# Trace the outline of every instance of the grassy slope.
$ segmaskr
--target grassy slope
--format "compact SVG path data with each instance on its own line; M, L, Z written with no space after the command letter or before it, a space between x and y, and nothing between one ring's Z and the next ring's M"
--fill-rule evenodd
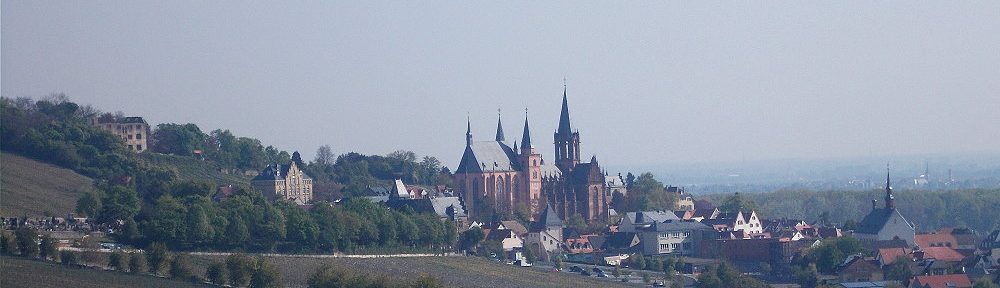
M209 180L214 182L218 185L226 185L230 184L239 185L249 185L251 178L240 174L227 174L220 172L220 168L213 162L199 160L195 158L153 153L142 153L140 158L153 166L159 166L174 170L177 174L179 179L184 180Z
M76 201L84 191L93 190L92 179L76 173L70 170L9 153L2 153L0 160L0 205L0 215L7 216L43 216L44 211L49 211L57 215L64 215L75 210Z
M279 269L285 285L291 287L304 287L308 279L316 269L325 264L349 270L368 277L385 276L392 280L411 282L419 276L425 274L440 278L446 287L630 287L622 283L618 283L562 273L543 272L537 269L516 267L492 262L482 258L457 256L453 257L383 258L372 259L328 258L268 257L269 262ZM194 262L199 268L195 271L203 271L211 261L223 262L225 257L213 256L195 256Z
M186 282L178 281L150 276L129 274L117 272L83 268L69 268L52 263L7 256L1 256L0 261L0 287L8 288L17 287L90 287L101 288L124 287L203 287L208 286Z

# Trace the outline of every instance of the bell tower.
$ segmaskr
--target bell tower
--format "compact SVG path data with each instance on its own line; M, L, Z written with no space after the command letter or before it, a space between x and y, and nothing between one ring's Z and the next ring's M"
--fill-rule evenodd
M558 128L554 134L555 155L556 165L563 173L568 173L574 169L580 162L579 133L572 130L570 120L566 88L564 83L564 92Z

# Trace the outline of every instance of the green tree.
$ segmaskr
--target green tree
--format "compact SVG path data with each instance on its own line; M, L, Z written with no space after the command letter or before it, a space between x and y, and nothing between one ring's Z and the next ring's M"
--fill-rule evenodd
M129 266L129 257L127 253L119 251L109 254L109 266L113 269L119 271L125 271Z
M651 282L651 277L649 273L647 272L643 272L642 271L641 276L643 283L648 284Z
M142 273L149 270L148 267L148 263L147 258L145 253L141 252L130 253L129 262L129 273Z
M1000 285L995 284L988 276L984 276L984 277L979 278L974 284L973 288L1000 288Z
M697 288L720 288L724 287L716 272L715 266L708 266L705 272L698 276L697 281Z
M187 230L185 235L188 242L197 245L204 244L214 239L214 230L205 211L205 209L200 206L196 205L188 209L187 217L185 226Z
M280 273L273 267L262 257L258 257L254 262L253 267L254 267L248 287L255 288L259 288L280 287Z
M227 276L226 266L222 263L218 262L212 262L207 268L205 277L210 283L221 286L225 285Z
M166 245L160 242L155 242L150 245L148 250L147 261L148 259L149 272L153 274L158 274L165 269L169 261L169 257L170 257L168 249Z
M817 287L819 274L816 268L816 264L810 264L808 267L804 268L796 266L792 269L793 274L796 278L796 282L805 288L812 288Z
M38 256L39 251L38 240L38 236L37 232L32 229L22 226L15 230L15 235L17 240L16 243L21 256L34 258L34 257Z
M118 223L118 221L124 221L132 218L139 212L140 206L140 201L137 192L128 188L116 185L111 187L104 192L104 197L101 201L102 207L97 218L99 223Z
M177 254L171 259L169 267L169 272L171 277L174 278L186 280L197 280L197 276L193 272L192 264L190 262L189 257L185 254Z
M50 235L46 234L41 237L39 249L39 257L42 259L46 259L50 258L53 260L57 260L59 255L57 245L58 241L53 238Z
M238 254L230 254L226 259L226 267L229 273L229 284L235 287L241 287L246 286L249 282L250 276L253 272L253 264L251 259L244 255L236 253Z
M78 260L76 254L70 251L60 251L60 263L66 266L74 266L78 264Z
M86 191L77 201L75 211L79 214L85 217L97 216L102 206L100 199L95 193L94 191Z
M158 153L179 155L184 156L191 156L194 150L204 149L207 137L195 124L183 124L165 123L157 125L151 138L151 145L150 149Z
M480 227L474 227L468 230L467 230L462 233L460 245L461 249L466 250L474 250L485 237L485 233Z
M642 254L637 254L631 258L634 268L640 270L644 270L647 265L646 261L647 262Z
M898 256L894 261L885 268L885 278L888 280L893 280L903 282L908 282L913 276L908 263L912 261L904 256Z
M721 213L732 213L756 211L759 210L757 206L752 200L746 199L738 192L728 197L719 208Z
M622 271L621 270L620 265L615 265L612 271L612 275L616 278L618 278L622 275Z
M534 263L536 260L534 253L531 249L524 248L522 254L522 255L524 259L527 263Z
M445 287L441 280L435 277L428 275L420 275L416 280L412 287L417 288L440 288Z
M17 247L15 235L6 230L0 230L0 250L3 254L12 255L19 251Z

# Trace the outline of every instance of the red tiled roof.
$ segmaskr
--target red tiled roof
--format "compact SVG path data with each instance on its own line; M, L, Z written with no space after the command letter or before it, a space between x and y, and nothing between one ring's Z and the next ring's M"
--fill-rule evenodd
M924 258L933 258L939 261L954 262L958 262L962 261L965 257L953 249L948 247L929 247L921 249L924 251Z
M878 251L879 258L883 265L887 265L893 263L897 257L902 256L909 258L911 258L910 253L910 249L904 248L879 248Z
M916 276L914 280L914 285L911 287L934 288L969 288L974 287L966 274L952 274L950 275L940 275L920 276Z
M922 248L935 247L957 247L958 243L957 238L953 235L949 233L947 234L939 232L934 234L919 234L915 235L915 241L917 245Z

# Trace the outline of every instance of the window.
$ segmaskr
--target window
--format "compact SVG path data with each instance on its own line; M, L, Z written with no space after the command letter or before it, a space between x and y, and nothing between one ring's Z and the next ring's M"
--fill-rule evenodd
M659 250L669 250L669 244L659 244Z
M670 244L671 246L671 250L677 250L679 247L680 246L679 243L674 243Z
M136 134L135 138L138 139L142 139L142 134L140 133L138 134Z
M128 136L127 134L127 139L130 140L134 139L133 138L133 135L129 134Z
M128 145L129 150L134 150L134 149L133 145Z
M136 145L136 149L137 151L141 151L143 150L142 145Z
M685 231L683 234L684 237L689 237L691 236L691 232L689 231Z

